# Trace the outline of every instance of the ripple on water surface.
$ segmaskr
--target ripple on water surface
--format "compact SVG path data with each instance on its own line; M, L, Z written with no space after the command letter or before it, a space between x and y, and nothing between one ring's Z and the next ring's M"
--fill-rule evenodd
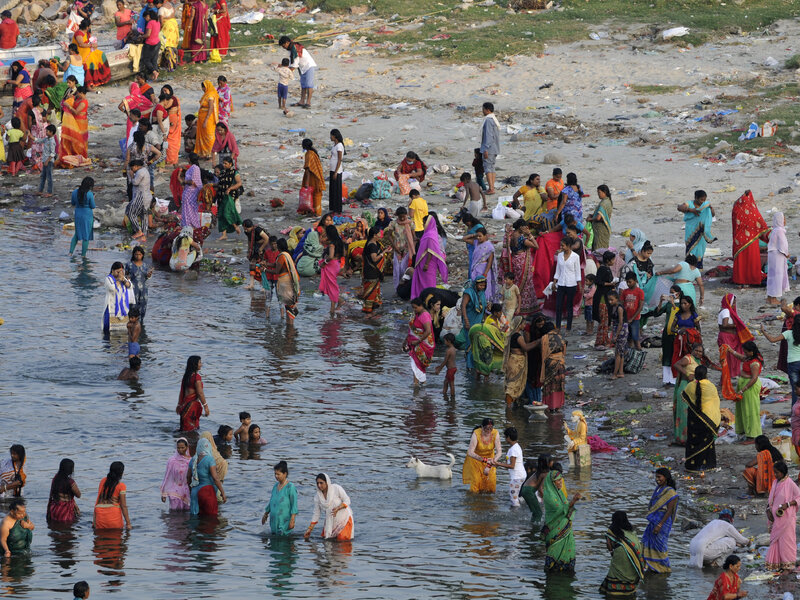
M369 321L354 309L331 321L325 298L313 298L313 286L306 280L295 331L280 325L275 301L271 321L264 322L264 301L239 288L225 288L206 275L194 282L161 270L151 280L141 379L134 385L114 379L126 361L124 337L103 341L100 331L104 279L113 260L127 260L127 253L91 250L88 262L67 257L69 238L58 225L36 216L5 212L0 241L0 269L0 315L7 321L0 332L0 393L5 407L3 444L22 441L28 450L28 509L36 525L32 558L3 564L0 587L15 598L46 599L64 596L78 578L91 582L93 596L168 598L247 596L360 599L543 597L547 598L595 598L609 563L602 534L614 509L627 509L640 532L653 484L646 468L619 455L596 457L591 471L566 474L568 489L588 497L578 505L575 522L579 574L576 578L544 577L544 549L526 509L508 510L506 476L502 473L496 496L474 497L460 482L460 468L473 426L486 416L516 425L526 457L562 449L561 417L526 422L524 414L505 414L500 381L475 387L459 372L457 398L443 401L439 393L442 378L434 376L420 394L410 393L408 359L400 350L405 331L404 316L389 313ZM269 443L255 453L233 450L225 487L230 499L217 522L189 520L186 515L166 512L158 494L165 462L173 452L176 399L186 358L193 353L203 356L203 375L212 415L201 422L211 432L221 424L238 425L237 412L247 409ZM300 510L296 528L301 534L311 517L315 474L323 470L348 490L355 515L356 539L350 544L266 538L259 521L274 481L271 466L280 459L289 460L291 480L298 486ZM91 527L92 506L99 482L112 460L123 460L133 531L95 536ZM674 530L670 545L675 574L647 580L639 598L705 597L697 590L710 590L715 575L685 569L689 535ZM80 523L63 530L49 530L44 519L49 484L61 457L76 460L75 478L82 491ZM432 464L446 462L446 451L457 457L453 482L419 481L405 465L411 453ZM95 243L111 246L118 241L112 234L98 234Z

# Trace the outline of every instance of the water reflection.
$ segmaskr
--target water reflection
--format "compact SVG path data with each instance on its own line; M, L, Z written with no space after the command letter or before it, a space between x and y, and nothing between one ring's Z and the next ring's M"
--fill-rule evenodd
M326 590L333 586L345 586L349 582L344 577L353 575L345 572L352 557L353 545L351 541L333 541L326 540L314 542L310 546L310 550L314 563L313 576L317 586L322 590Z
M188 521L189 533L189 549L193 566L196 570L205 571L214 571L220 567L218 554L221 544L227 536L228 522L227 518L216 516L191 516Z
M97 529L94 533L93 553L95 557L94 564L98 566L98 573L109 578L106 582L106 586L117 587L122 586L123 583L125 560L130 532L122 529Z
M25 581L34 575L34 566L31 554L20 554L0 559L0 582L7 585L1 586L5 590L4 595L14 595L18 593L25 593L30 591L30 585ZM9 584L16 584L12 586Z
M70 572L77 563L75 553L78 542L78 538L72 524L60 524L52 523L50 527L48 534L51 539L50 549L57 558L57 563L62 570Z
M289 596L296 587L291 583L300 552L299 543L296 537L282 536L266 536L263 541L268 554L268 582L267 587L272 594L279 597Z

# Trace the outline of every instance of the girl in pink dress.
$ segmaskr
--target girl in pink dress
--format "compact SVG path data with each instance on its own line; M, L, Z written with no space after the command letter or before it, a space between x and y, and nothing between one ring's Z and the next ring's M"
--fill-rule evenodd
M325 229L325 235L328 245L325 251L323 258L320 263L321 268L320 277L319 291L329 297L331 304L330 315L334 316L335 312L340 306L342 302L339 295L339 289L337 277L341 268L342 259L344 255L344 244L335 225L328 225Z
M181 437L177 440L175 453L168 461L164 478L160 489L162 502L169 502L170 510L188 510L190 506L190 491L187 481L187 474L191 458L189 454L189 446L186 438Z
M430 314L425 308L422 299L414 298L411 302L414 315L409 324L409 332L403 347L411 358L411 366L414 378L414 387L426 382L426 371L431 362L435 347L435 340L433 332L432 319Z

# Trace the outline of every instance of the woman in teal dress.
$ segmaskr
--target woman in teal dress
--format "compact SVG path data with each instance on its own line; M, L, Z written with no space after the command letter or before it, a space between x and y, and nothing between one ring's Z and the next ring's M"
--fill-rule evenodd
M96 207L93 192L94 179L90 177L85 177L78 188L72 192L71 203L75 207L74 220L75 232L70 244L70 253L71 255L74 251L78 241L82 241L81 255L85 257L88 250L89 241L93 239L93 210Z
M25 500L21 498L15 498L10 502L8 514L2 521L0 528L0 548L6 558L12 555L24 554L29 553L33 534L34 525L28 518L25 505Z
M297 492L295 486L288 479L288 466L286 461L280 461L274 467L276 483L273 487L269 501L262 518L262 525L269 519L271 532L273 535L286 536L294 529L296 516L298 512L297 503Z
M468 280L465 285L461 301L462 331L459 335L461 342L465 345L466 365L468 370L474 369L475 365L470 342L469 333L472 326L483 322L487 308L487 302L485 293L487 285L485 277L480 276L473 280Z
M698 267L698 258L690 253L685 259L670 269L663 270L655 273L656 276L667 275L679 286L684 295L691 297L693 301L696 305L702 305L704 301L704 289L701 270ZM699 291L699 303L695 289L695 281Z

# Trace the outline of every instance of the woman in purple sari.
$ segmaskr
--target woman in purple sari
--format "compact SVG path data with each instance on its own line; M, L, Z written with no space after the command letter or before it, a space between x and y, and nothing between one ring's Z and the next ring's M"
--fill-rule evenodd
M181 226L184 227L188 226L196 228L201 227L201 221L198 209L198 195L203 187L199 162L199 156L192 152L189 156L190 166L186 172L184 186L181 201Z
M420 241L416 257L415 267L412 279L411 298L417 298L423 290L429 287L435 287L437 283L437 272L441 277L443 284L448 282L448 271L446 263L446 255L441 246L436 220L430 217L426 220L424 231Z
M485 228L482 227L477 230L470 271L470 279L474 281L479 277L485 277L487 284L485 294L486 298L489 303L496 302L498 298L498 280L496 263L495 258L495 248L491 241L489 241L488 234Z

